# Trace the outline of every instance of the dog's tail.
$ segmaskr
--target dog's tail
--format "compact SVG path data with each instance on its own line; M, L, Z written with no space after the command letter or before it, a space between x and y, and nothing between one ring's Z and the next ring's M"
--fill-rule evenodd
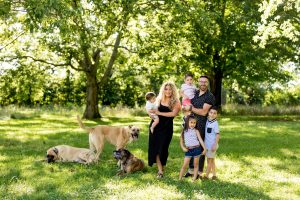
M81 119L79 115L77 115L77 119L80 127L88 132L90 131L90 128L86 128Z

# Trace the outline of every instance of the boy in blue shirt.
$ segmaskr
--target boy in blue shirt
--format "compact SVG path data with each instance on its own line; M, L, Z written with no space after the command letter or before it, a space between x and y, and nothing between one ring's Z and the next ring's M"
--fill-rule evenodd
M206 176L203 178L208 179L209 177L209 173L213 174L212 178L213 180L217 179L216 172L215 162L215 158L216 152L218 148L218 143L220 138L220 134L219 127L217 120L217 111L216 107L212 107L209 111L208 116L207 123L206 121L205 136L205 145L207 149L206 155L207 159L207 163Z

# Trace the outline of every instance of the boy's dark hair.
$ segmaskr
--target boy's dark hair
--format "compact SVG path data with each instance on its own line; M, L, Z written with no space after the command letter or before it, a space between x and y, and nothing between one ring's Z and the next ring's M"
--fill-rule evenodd
M147 92L145 96L146 101L147 100L150 100L151 98L156 97L156 94L153 92Z
M185 74L184 79L186 79L188 77L192 77L193 79L193 74L189 72Z
M207 78L209 81L209 77L206 75L201 75L200 78Z
M218 113L218 106L213 106L208 110L211 110L212 109L217 111Z

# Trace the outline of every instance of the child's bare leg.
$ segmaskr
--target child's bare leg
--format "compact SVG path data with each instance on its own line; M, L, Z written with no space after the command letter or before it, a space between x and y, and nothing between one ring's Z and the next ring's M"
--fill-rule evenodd
M216 170L215 163L215 159L214 158L210 159L213 161L211 161L212 165L212 171L211 169L213 176L216 176Z
M206 176L208 179L209 175L209 174L212 170L212 164L211 160L213 159L209 158L207 160L207 167Z
M207 163L206 174L207 179L208 178L210 171L210 158L207 158Z
M195 181L197 179L198 173L197 174L198 170L199 159L199 155L198 157L194 157L194 170L193 181Z
M159 118L155 118L150 128L151 133L153 133L155 127L156 127L159 122Z
M179 180L181 180L184 173L185 173L186 169L188 166L191 158L190 157L186 157L185 156L184 161L182 168L181 168L179 176Z

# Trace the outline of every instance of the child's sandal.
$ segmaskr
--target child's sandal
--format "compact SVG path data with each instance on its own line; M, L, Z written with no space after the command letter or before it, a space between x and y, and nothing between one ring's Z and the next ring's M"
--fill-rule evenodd
M159 179L163 177L163 173L159 172L157 174L157 178Z

